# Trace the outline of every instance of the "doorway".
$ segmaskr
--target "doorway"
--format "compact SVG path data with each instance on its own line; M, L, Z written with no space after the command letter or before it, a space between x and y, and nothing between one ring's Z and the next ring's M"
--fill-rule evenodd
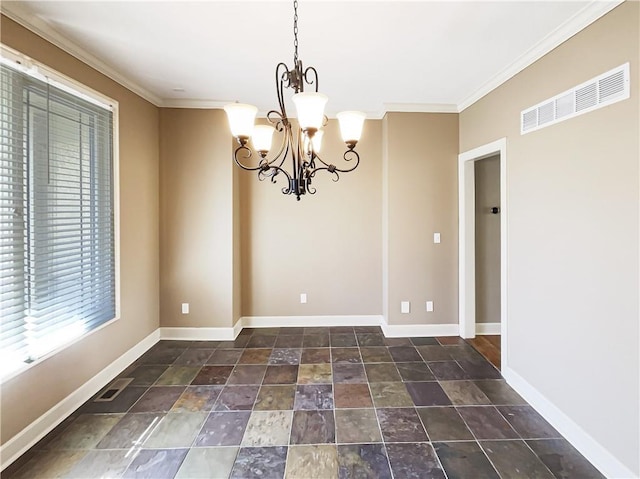
M477 343L488 345L492 343L494 348L499 344L501 368L505 368L507 360L507 297L506 293L507 275L507 205L506 182L507 177L506 162L506 139L504 138L460 154L458 167L459 191L459 324L460 336L470 341L478 335L500 335L500 339L478 338ZM477 271L483 277L487 277L485 257L478 261L478 255L486 254L486 250L477 252L476 237L476 162L494 157L499 167L499 205L478 205L482 208L487 208L486 215L494 215L492 222L499 222L499 274L499 287L493 290L493 297L499 296L499 304L488 304L485 297L479 298L477 292ZM489 208L500 208L495 213ZM480 287L481 294L486 294Z

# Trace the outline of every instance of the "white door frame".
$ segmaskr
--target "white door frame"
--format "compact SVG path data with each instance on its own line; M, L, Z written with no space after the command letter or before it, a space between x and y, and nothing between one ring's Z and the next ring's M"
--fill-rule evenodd
M474 161L486 158L499 154L500 158L500 236L501 242L500 261L501 275L500 279L501 303L500 311L501 321L501 357L502 369L506 369L507 349L507 194L507 174L506 137L463 153L458 156L458 193L459 215L459 326L460 336L464 338L474 338L476 334L475 301L475 187Z

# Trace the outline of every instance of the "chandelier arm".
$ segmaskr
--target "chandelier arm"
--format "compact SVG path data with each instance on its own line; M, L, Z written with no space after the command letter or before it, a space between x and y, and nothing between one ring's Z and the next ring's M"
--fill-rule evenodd
M325 170L333 175L332 181L336 182L339 181L339 175L338 171L341 171L335 168L332 168L333 165L330 165L326 167L318 167L309 172L308 177L310 179L311 179L315 176L317 172Z
M319 83L317 70L313 66L309 66L304 71L303 78L305 83L312 86L316 86L315 87L316 94L318 91L318 85Z
M277 153L273 155L270 160L265 159L264 162L270 166L279 161L277 166L281 167L286 157L288 150L287 135L285 130L284 134L283 132L285 129L281 122L277 122L276 129L279 133L283 133L281 142L280 146ZM273 112L269 112L270 115Z
M237 165L241 168L248 171L255 171L263 169L263 166L259 165L255 167L246 166L242 163L241 159L248 160L253 156L253 152L250 148L245 145L240 145L234 152L234 160ZM243 155L240 154L243 153Z
M314 154L314 158L320 161L326 167L319 167L315 169L311 172L311 177L315 176L315 172L319 170L327 170L332 173L334 172L347 173L355 170L359 166L360 160L359 154L353 149L348 149L343 155L343 160L350 162L355 160L355 164L350 168L345 169L336 167L335 165L329 164L322 160L318 155Z
M284 89L291 87L291 81L292 81L288 66L284 62L279 62L276 68L276 89L278 98L278 102L280 109L280 116L281 120L286 124L288 123L288 118L286 113L286 109L284 95ZM280 70L284 69L284 71Z

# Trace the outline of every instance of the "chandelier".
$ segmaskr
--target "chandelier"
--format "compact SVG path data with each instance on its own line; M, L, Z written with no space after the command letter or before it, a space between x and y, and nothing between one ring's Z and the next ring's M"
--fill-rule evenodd
M339 174L354 171L361 161L355 147L361 136L365 117L363 112L347 111L336 114L342 135L347 147L343 155L347 167L341 168L326 162L319 156L323 134L322 128L329 122L324 110L328 97L318 92L318 74L314 67L304 68L298 57L298 1L294 0L294 21L293 25L294 41L294 52L293 67L291 71L285 63L278 63L276 70L276 86L279 110L271 110L267 114L268 125L254 125L258 107L249 104L234 103L225 106L231 131L239 145L233 155L236 164L244 170L256 171L260 180L270 178L273 184L282 174L286 179L288 185L282 188L282 193L295 195L298 201L303 194L315 194L316 190L311 185L313 179L318 172L325 171L333 175L333 181L339 181ZM294 93L292 98L297 114L298 126L294 128L286 110L284 89L292 89ZM273 134L277 131L281 137L280 145L272 151ZM256 167L245 163L256 154L259 159ZM289 157L292 170L287 170L285 163ZM315 91L305 91L305 85ZM253 146L253 150L249 145L249 139Z

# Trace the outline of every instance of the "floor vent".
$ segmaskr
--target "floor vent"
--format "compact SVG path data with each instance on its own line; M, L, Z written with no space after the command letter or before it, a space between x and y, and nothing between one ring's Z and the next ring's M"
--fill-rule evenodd
M521 112L521 134L528 133L617 102L630 98L629 62L584 83L555 96Z
M107 402L112 401L119 395L122 390L132 382L134 378L118 378L101 393L93 402Z

